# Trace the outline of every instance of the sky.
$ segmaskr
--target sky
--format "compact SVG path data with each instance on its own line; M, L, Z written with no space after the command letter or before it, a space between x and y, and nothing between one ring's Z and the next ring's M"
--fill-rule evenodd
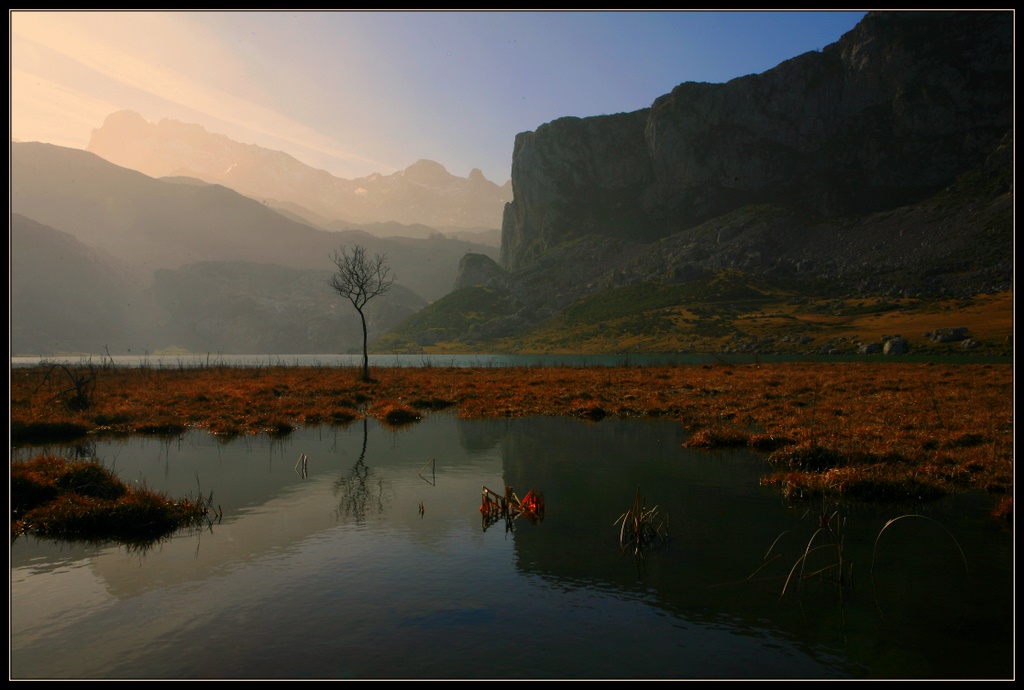
M864 12L724 11L680 12L465 12L355 11L59 12L10 10L10 134L13 141L40 141L84 150L109 113L130 109L154 123L166 118L196 124L240 142L286 152L305 163L345 178L394 173L423 158L436 161L463 178L476 168L498 185L509 179L515 135L564 116L584 117L640 110L684 81L722 83L737 77L763 72L790 58L835 42L864 16Z

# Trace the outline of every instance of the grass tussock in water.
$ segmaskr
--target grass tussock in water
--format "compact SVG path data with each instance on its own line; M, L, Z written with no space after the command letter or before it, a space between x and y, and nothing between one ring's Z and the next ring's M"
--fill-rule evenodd
M372 369L372 381L362 381L357 369L328 367L107 368L90 370L89 406L67 405L59 395L75 372L56 379L43 367L11 370L12 443L35 443L44 429L89 433L164 433L199 427L229 438L246 434L283 434L302 425L343 425L371 415L392 426L412 423L428 414L445 413L467 418L572 416L598 423L605 417L659 416L675 419L692 433L688 445L709 450L743 445L766 455L766 480L794 498L823 493L871 500L910 496L927 497L965 490L989 491L997 500L1013 495L1013 371L1012 364L885 362L815 362L593 367L384 367ZM999 511L1012 514L1012 502Z
M371 414L379 419L384 426L395 427L400 427L411 424L418 421L422 418L421 414L414 408L400 402L390 401L386 401L372 408Z
M207 503L200 499L187 499L174 500L144 487L127 485L119 480L113 472L95 460L71 460L46 454L27 461L14 461L11 466L11 529L13 539L23 535L66 540L113 541L130 544L142 544L158 540L184 527L200 525L208 512Z

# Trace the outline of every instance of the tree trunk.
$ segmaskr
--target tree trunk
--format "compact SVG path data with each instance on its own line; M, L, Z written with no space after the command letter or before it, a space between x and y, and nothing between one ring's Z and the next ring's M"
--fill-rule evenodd
M362 309L357 309L361 318L363 337L363 366L362 381L369 381L368 353L367 344L367 326L365 317Z

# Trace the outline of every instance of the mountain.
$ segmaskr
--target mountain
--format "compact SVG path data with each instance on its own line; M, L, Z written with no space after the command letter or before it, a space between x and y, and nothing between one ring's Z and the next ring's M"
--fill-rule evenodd
M225 136L208 132L200 126L167 119L152 124L133 111L119 111L108 116L100 128L93 130L87 150L115 164L142 172L151 177L187 176L222 185L272 206L297 205L331 221L359 224L389 222L445 227L500 228L504 206L511 198L511 181L499 186L475 169L464 179L453 175L437 162L422 159L391 175L376 174L349 180L306 165L286 153L234 141Z
M1013 292L1013 13L998 12L872 12L834 45L790 59L771 70L721 84L683 83L641 111L587 118L562 118L516 136L511 174L515 197L504 212L500 267L490 267L380 340L379 348L424 350L415 333L429 331L432 346L451 350L614 351L630 350L779 351L783 342L824 351L853 351L875 325L862 322L829 332L834 318L858 311L884 316L885 328L872 338L913 328L913 337L923 342L926 324L946 321L951 309L979 304L982 295ZM985 330L999 340L1012 333L1012 313L1000 311L998 327ZM908 317L924 311L939 314L921 322Z
M263 347L278 352L348 351L356 326L334 326L347 317L322 283L332 250L355 241L387 257L400 283L372 318L377 352L531 351L622 352L855 352L906 339L918 350L1012 351L1014 262L1013 13L980 12L873 12L835 44L724 84L682 84L641 111L588 118L562 118L515 137L511 182L516 196L504 206L500 247L430 231L459 225L389 217L352 227L298 199L252 199L225 185L206 183L193 167L166 168L159 180L87 152L34 143L11 145L12 346L38 352L97 351L101 342L114 353L186 343L192 351L241 352ZM487 182L479 175L453 182L442 166L424 160L399 174L366 178L361 198L418 198L425 209L443 196L434 192ZM244 147L252 178L266 180L290 170L310 190L332 190L339 180L257 147ZM181 143L217 171L239 144L215 137L222 149L204 148L211 134L186 126L204 145ZM161 127L124 113L116 117L147 131ZM467 237L490 225L478 222Z
M362 334L359 316L349 303L326 287L331 270L296 269L272 264L228 261L194 263L174 270L164 269L156 272L152 291L156 302L166 315L165 341L192 352L292 354L351 353L361 352ZM368 303L365 310L369 338L375 338L426 306L425 300L397 283L388 294Z
M176 345L200 352L231 352L257 354L344 352L361 346L361 326L326 282L333 267L329 256L343 245L361 243L371 254L384 253L398 281L394 290L371 307L371 335L382 332L453 289L461 257L468 253L498 254L495 247L435 234L425 238L377 237L360 230L326 231L296 220L225 187L183 177L158 180L111 163L89 152L39 143L11 143L11 331L13 352L48 354L64 352L150 352Z
M143 341L145 336L133 342L131 336L133 318L146 309L139 301L140 289L129 268L110 256L87 246L71 235L41 224L13 212L10 219L10 343L12 353L102 352L108 343L125 343L128 348Z
M329 232L296 220L221 185L158 179L124 168L85 151L32 142L11 144L11 210L43 224L71 234L82 242L116 257L150 280L154 271L204 261L244 261L307 269L330 269L329 255L343 244L360 242L372 253L386 253L400 283L430 301L450 292L457 275L458 261L467 251L494 253L491 247L436 235L422 239L396 237L380 238L358 230Z
M425 239L437 236L463 240L499 248L501 243L501 232L499 228L441 226L433 227L418 223L406 224L393 221L356 224L344 221L330 220L296 204L290 203L271 203L270 206L283 215L294 220L320 229L336 231L361 230L377 237L400 237ZM181 177L164 177L163 180L183 182L194 181L203 183L195 178Z
M361 351L362 335L358 314L326 286L331 271L289 268L277 265L246 262L202 262L156 271L151 284L140 284L129 266L85 245L72 236L14 213L11 218L11 353L50 355L68 353L115 354L152 352L167 348L230 354L299 354ZM368 332L372 338L398 324L427 305L423 298L397 284L391 293L367 305Z
M86 151L32 142L11 145L11 207L14 212L70 234L91 246L109 253L148 275L155 270L203 260L236 259L256 261L273 261L284 265L308 267L321 260L340 239L301 223L290 221L268 207L222 186L161 181L111 163Z
M872 212L910 204L937 193L963 172L985 166L993 159L1005 163L1012 149L1014 75L1013 13L1004 12L872 12L835 44L791 59L762 74L745 76L723 84L683 83L642 111L591 118L562 118L515 137L512 176L515 198L507 208L503 221L502 262L511 271L523 267L543 252L573 238L597 234L650 241L672 235L749 204L782 204L830 218Z

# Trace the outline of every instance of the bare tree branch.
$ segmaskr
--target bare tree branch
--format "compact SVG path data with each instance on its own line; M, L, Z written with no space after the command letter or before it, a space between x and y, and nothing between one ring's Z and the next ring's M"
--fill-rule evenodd
M376 254L371 260L364 246L356 244L350 249L346 247L334 252L331 258L337 269L328 282L329 286L341 296L349 300L360 315L363 332L363 380L369 380L369 374L367 344L367 325L363 309L368 302L375 297L386 294L394 283L394 277L388 264L386 255Z

